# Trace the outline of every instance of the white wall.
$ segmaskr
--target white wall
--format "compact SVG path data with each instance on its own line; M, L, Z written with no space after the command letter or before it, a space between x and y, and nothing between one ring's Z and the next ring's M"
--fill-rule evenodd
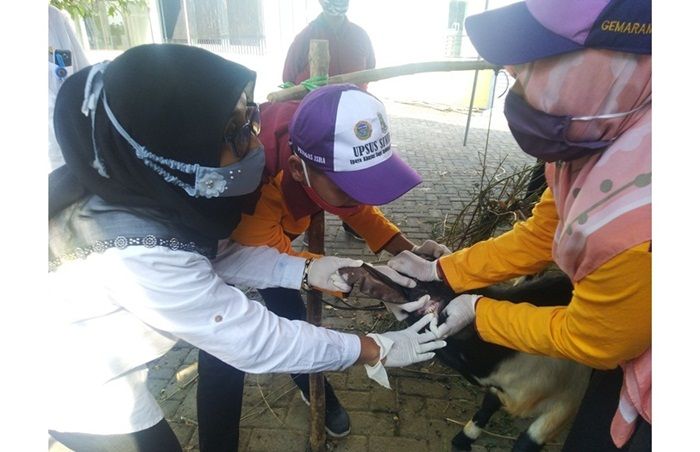
M378 67L384 67L424 61L446 60L445 53L449 0L350 0L348 19L367 30L374 47ZM261 61L241 61L257 71L256 99L261 100L281 83L281 73L287 50L294 37L299 32L322 11L317 0L263 0L268 55ZM453 72L449 73L429 73L395 78L370 84L369 90L380 97L409 101L417 101L466 107L471 92L472 72ZM485 0L469 0L467 13L483 10ZM476 57L476 53L465 38L462 55Z
M350 0L348 19L366 29L372 41L377 59L377 68L424 61L446 60L445 51L449 5L449 0ZM263 56L222 55L249 67L258 73L255 97L260 103L271 92L279 89L283 65L287 50L295 35L322 11L317 0L263 0L261 7L264 21L267 53ZM439 104L460 108L467 108L472 87L473 72L428 73L394 78L369 84L369 90L380 97L403 101L412 101ZM161 41L160 26L153 21L158 19L156 0L149 0L154 42ZM115 51L88 51L88 57L94 62L113 58L121 52ZM467 15L475 14L484 10L485 0L467 0ZM476 53L466 36L462 42L462 57L476 57ZM516 0L489 0L489 9L512 3ZM479 78L483 81L490 77L489 73L481 72Z
M449 0L351 0L348 15L351 20L364 28L369 34L374 46L377 59L377 68L417 62L448 60L445 51L448 22ZM403 101L425 102L466 108L471 91L473 72L437 72L398 77L369 84L369 90L380 97ZM483 0L468 0L467 13L483 10ZM462 57L477 57L466 36L463 45Z

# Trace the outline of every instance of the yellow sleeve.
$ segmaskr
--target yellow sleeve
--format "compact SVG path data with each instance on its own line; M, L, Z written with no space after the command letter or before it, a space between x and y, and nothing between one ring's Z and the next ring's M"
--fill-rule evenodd
M643 353L651 345L651 254L648 241L618 255L575 284L572 300L568 307L537 307L524 303L516 304L484 298L477 301L476 324L478 333L486 341L530 353L571 359L595 368L610 369Z
M260 197L256 205L253 215L243 214L240 222L232 234L231 238L242 245L253 246L268 246L276 249L282 253L298 256L309 257L314 257L317 255L306 252L298 252L292 248L290 234L298 235L306 230L310 221L309 217L305 217L296 222L291 221L291 216L286 210L283 201L279 184L282 175L278 175L278 177L269 181L262 187ZM289 229L284 228L289 225Z
M385 217L379 208L375 206L364 205L360 211L352 215L341 217L350 227L363 237L371 250L375 253L379 252L396 234L400 233L400 229Z
M534 208L532 216L525 221L516 223L513 229L497 237L483 241L439 259L440 267L448 284L457 292L463 292L472 289L482 287L517 276L533 274L543 270L552 260L552 243L559 220L551 190L547 188Z

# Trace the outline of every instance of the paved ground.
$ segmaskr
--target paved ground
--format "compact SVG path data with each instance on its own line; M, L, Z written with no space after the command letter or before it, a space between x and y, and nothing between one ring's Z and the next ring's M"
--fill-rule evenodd
M449 451L449 441L461 427L456 423L467 421L480 403L482 391L437 362L404 369L389 369L392 390L385 389L366 378L363 367L327 374L339 398L351 415L352 434L343 439L329 441L329 450L361 452L370 451ZM466 114L387 101L393 142L404 157L423 176L424 184L382 209L410 238L419 243L441 232L443 223L460 210L468 187L474 183L479 164L478 153L484 150L487 134L488 116L474 117L467 147L462 147ZM240 445L239 451L304 451L308 433L308 409L288 375L248 375L246 382ZM185 343L179 343L172 351L151 365L150 388L157 397L185 450L198 451L195 402L197 350ZM397 329L392 316L384 311L353 311L336 309L326 306L323 325L345 331L364 332ZM499 412L486 429L494 434L483 434L473 451L509 451L516 436L529 425L526 420L515 420ZM337 217L326 215L326 254L361 258L369 262L385 261L389 255L374 256L362 243L349 238L342 230ZM504 130L502 117L496 117L489 135L488 162L495 162L508 155L508 164L519 166L530 161L516 146L509 133ZM375 300L351 299L356 304L373 307ZM549 452L561 450L555 443L544 448ZM52 451L65 450L53 444ZM250 297L258 297L253 290Z

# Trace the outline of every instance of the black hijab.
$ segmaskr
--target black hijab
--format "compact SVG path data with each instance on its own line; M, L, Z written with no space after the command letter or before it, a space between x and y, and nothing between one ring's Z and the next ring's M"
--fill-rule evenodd
M109 63L104 73L104 91L110 108L119 122L134 140L156 155L186 163L218 167L225 128L243 91L255 82L255 72L200 48L171 44L150 44L131 48ZM110 203L124 206L154 208L168 220L194 230L208 238L219 239L227 237L237 224L243 211L252 213L259 191L242 197L201 198L190 197L182 188L167 182L135 156L135 151L114 129L106 114L100 97L95 115L95 138L108 178L102 177L92 165L94 160L91 120L81 112L85 86L89 71L90 66L66 79L57 97L54 113L55 132L66 163L50 175L49 212L51 216L86 194L96 194ZM252 92L246 92L252 100ZM185 179L190 185L194 181Z

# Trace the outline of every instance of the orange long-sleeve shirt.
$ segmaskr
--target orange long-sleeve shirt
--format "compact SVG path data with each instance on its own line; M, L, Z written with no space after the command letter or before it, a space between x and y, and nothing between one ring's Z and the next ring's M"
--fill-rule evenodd
M276 175L263 185L260 196L253 215L243 215L239 224L232 234L232 239L244 245L255 246L270 246L284 253L309 257L316 256L305 251L297 252L291 247L291 241L297 236L303 233L310 225L310 215L295 219L285 202L282 186L283 170ZM376 206L365 206L353 215L340 217L365 239L372 252L379 252L400 231L398 227L388 220Z
M609 369L644 352L651 345L651 259L650 242L645 242L620 253L574 284L572 300L568 307L535 307L529 304L515 304L483 297L477 304L476 319L477 330L483 340L526 352L568 358L596 368ZM484 241L440 259L440 265L446 280L455 291L460 292L502 281L511 277L535 273L545 268L552 260L552 241L559 221L551 190L547 189L528 220L517 224L512 230L498 237Z

